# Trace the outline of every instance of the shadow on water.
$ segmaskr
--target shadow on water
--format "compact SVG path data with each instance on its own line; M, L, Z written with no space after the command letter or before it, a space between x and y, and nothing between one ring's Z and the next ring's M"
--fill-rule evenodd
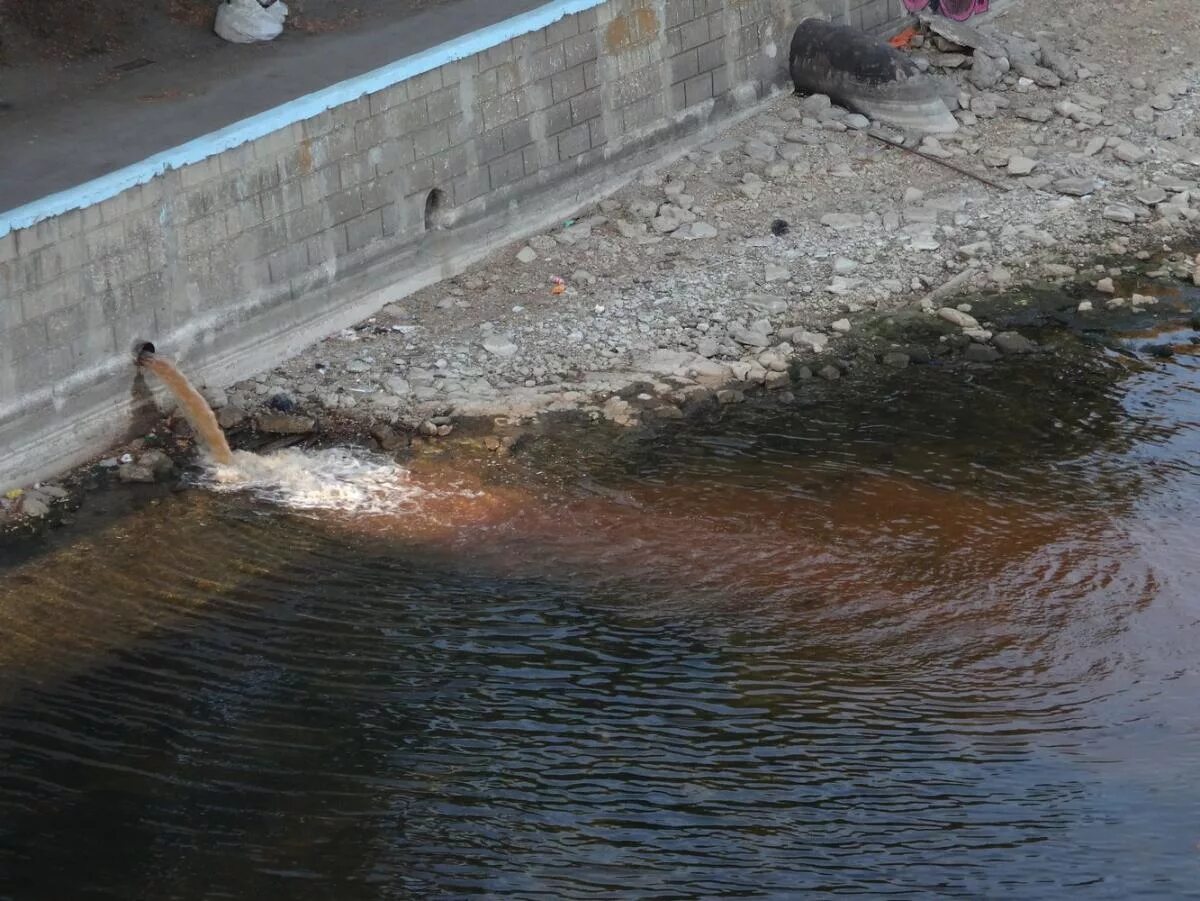
M1054 351L1032 361L986 369L920 366L868 386L806 386L797 401L730 407L665 434L622 437L567 425L526 439L517 466L418 459L410 475L419 503L401 514L292 511L250 496L195 490L156 499L6 570L0 606L0 898L66 898L787 897L838 892L1038 897L1087 886L1088 895L1181 897L1198 884L1197 622L1200 375L1195 356L1143 352L1162 337L1131 334L1115 344L1139 357L1081 345L1073 323L1029 323ZM1196 334L1176 324L1173 345Z

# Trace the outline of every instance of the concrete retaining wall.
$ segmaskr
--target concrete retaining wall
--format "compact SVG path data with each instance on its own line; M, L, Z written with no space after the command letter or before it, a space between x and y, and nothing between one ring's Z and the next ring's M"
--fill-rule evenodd
M0 218L0 487L27 482L59 472L124 437L147 408L146 388L130 363L133 345L147 339L208 384L226 385L266 367L414 289L455 273L497 247L564 216L670 150L671 145L756 103L786 83L786 48L794 24L809 14L880 31L904 15L898 0L560 0L528 15L431 52L390 72L380 71L242 123L145 164Z

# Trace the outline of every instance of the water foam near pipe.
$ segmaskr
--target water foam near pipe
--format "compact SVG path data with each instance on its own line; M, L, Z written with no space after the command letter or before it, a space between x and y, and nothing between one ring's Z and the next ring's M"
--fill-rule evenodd
M196 484L219 491L247 491L267 501L300 510L336 510L358 513L390 513L404 510L423 490L409 483L407 471L389 459L352 448L335 448L319 450L286 449L268 456L232 450L208 402L171 361L157 355L153 343L141 342L134 347L137 366L154 373L175 396L187 421L192 425L210 464Z

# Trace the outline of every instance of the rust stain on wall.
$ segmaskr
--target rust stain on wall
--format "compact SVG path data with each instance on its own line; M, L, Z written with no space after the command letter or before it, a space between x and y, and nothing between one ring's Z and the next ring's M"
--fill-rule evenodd
M630 48L647 45L653 41L658 34L659 24L655 12L650 8L640 7L619 15L608 25L605 35L605 46L610 52L617 53Z
M313 158L309 139L305 138L300 143L298 157L299 167L302 174L310 174L313 169Z

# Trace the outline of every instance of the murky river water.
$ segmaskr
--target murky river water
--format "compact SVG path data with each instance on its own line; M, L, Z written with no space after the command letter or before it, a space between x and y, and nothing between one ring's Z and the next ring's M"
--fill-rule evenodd
M842 893L887 897L1200 897L1200 357L1182 354L1120 379L1121 355L1099 352L977 373L914 368L854 402L802 392L799 402L742 409L662 439L612 445L566 431L533 440L522 471L426 461L413 467L413 494L401 515L297 511L250 495L197 489L141 498L119 513L85 509L77 524L7 564L0 600L0 897L13 899L784 898Z

